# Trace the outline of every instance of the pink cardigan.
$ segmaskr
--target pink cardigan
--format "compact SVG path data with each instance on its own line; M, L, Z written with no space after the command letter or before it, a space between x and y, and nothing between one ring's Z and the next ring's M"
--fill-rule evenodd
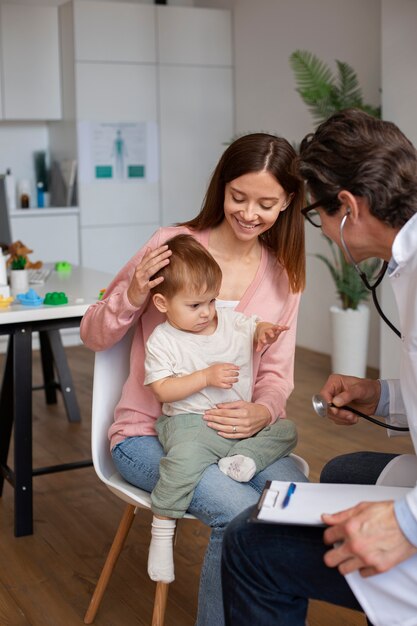
M136 325L130 357L130 374L123 388L121 398L115 410L114 422L108 431L112 447L127 437L141 435L155 435L154 422L161 413L161 407L149 389L143 386L145 343L156 325L164 321L164 316L157 311L150 299L139 309L131 305L127 297L127 289L135 269L143 255L146 247L154 249L176 234L190 233L207 248L210 230L196 232L184 227L166 227L158 230L149 241L121 270L107 288L104 299L90 306L82 319L80 333L85 345L95 351L105 350L120 340L131 326ZM261 356L254 354L254 377L253 401L267 407L273 417L272 421L286 416L285 409L286 401L293 389L293 378L296 325L300 295L291 293L286 272L263 247L260 265L255 278L243 296L236 310L249 315L256 314L264 320L290 326L289 330L282 334L276 343L269 347Z

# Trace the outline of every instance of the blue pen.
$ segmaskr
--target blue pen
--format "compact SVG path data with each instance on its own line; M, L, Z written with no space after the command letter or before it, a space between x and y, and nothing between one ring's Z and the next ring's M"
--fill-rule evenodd
M296 488L296 484L292 482L289 485L287 492L285 496L282 504L282 508L286 508L288 505L290 501L290 499Z

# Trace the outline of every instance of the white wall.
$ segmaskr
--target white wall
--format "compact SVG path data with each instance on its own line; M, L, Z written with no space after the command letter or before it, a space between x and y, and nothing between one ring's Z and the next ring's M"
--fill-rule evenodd
M365 100L375 105L380 103L380 0L256 0L213 0L209 1L197 0L195 5L233 8L234 13L236 129L237 133L255 131L277 132L291 141L299 142L305 134L313 129L312 119L305 105L295 90L295 83L288 58L295 49L305 49L314 53L334 69L336 59L348 62L356 71L362 86ZM332 280L323 264L312 256L307 257L307 287L302 300L298 330L297 344L321 352L330 353L329 306L337 302ZM368 363L373 366L379 365L379 323L371 305L371 332ZM308 253L320 251L327 253L327 246L316 230L306 225Z

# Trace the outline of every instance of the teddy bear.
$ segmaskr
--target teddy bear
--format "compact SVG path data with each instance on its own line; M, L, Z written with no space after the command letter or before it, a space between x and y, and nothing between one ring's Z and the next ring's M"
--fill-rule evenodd
M38 269L42 267L43 263L42 261L32 262L29 260L28 255L34 251L27 247L24 243L20 241L16 241L8 246L9 257L7 260L7 267L11 266L14 261L23 260L25 269Z

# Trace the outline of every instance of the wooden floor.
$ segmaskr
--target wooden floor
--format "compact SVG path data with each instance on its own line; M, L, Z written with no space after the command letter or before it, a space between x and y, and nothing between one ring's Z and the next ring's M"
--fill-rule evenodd
M83 624L83 616L121 515L123 504L98 481L92 467L68 472L40 476L34 479L34 503L35 531L33 536L17 538L13 534L13 489L6 483L0 505L0 626L77 626ZM316 416L311 409L311 395L319 390L328 373L329 362L326 356L299 349L296 358L296 389L289 402L289 416L296 421L299 431L299 444L296 451L310 463L312 481L317 481L321 467L326 461L340 453L364 449L409 452L412 446L407 438L387 438L385 431L365 422L350 428L337 427ZM67 349L83 417L82 424L74 425L67 422L61 401L55 406L46 407L41 390L34 393L34 466L41 466L90 457L90 412L93 355L83 347ZM95 623L99 626L137 626L150 624L154 587L146 572L147 550L150 533L150 514L140 513L135 521L124 550L111 580ZM176 552L176 580L171 586L167 612L166 626L192 626L195 620L199 573L209 531L198 521L185 521L180 524ZM366 623L361 614L315 602L310 604L309 626L358 626ZM35 355L34 370L35 384L39 384L39 360Z

